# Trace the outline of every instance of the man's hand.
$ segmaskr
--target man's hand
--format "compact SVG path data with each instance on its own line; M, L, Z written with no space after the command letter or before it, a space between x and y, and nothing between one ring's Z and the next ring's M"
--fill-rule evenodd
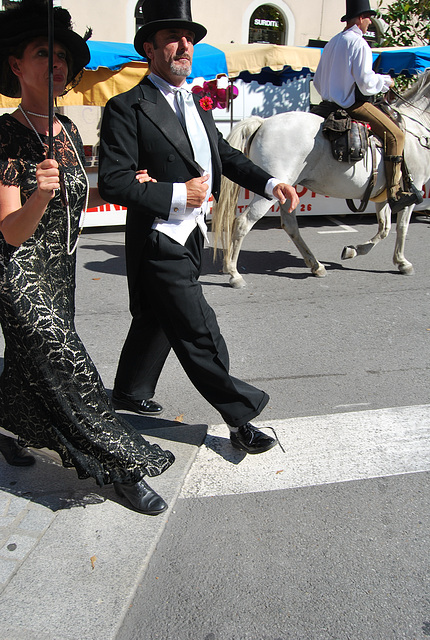
M207 183L209 178L209 174L204 174L206 175L196 178L192 179L186 182L187 195L187 199L186 206L188 207L197 208L201 206L205 200L207 192L209 187Z
M298 196L294 187L285 183L279 183L273 190L273 196L283 205L288 199L290 202L290 206L288 210L289 213L293 211L298 205L300 201Z

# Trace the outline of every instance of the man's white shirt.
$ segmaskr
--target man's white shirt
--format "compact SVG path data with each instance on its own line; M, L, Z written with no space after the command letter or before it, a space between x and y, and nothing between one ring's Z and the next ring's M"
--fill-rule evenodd
M350 108L356 100L355 95L355 84L364 96L369 96L384 93L390 88L392 81L391 76L374 73L372 67L373 61L371 49L363 37L364 33L355 25L335 36L325 45L314 79L314 85L323 100L333 102L344 108Z
M152 228L159 231L170 237L177 242L184 245L187 239L194 229L198 225L208 243L207 226L205 222L205 216L209 208L208 200L212 191L212 165L208 169L209 178L207 183L208 187L206 198L201 207L196 208L186 207L187 197L187 189L185 183L173 183L173 191L171 204L169 213L169 217L167 221L160 218L155 218ZM171 85L161 78L153 73L149 73L148 79L159 89L180 120L180 115L175 96L176 87ZM265 189L266 196L273 198L273 188L282 181L272 177L267 183Z

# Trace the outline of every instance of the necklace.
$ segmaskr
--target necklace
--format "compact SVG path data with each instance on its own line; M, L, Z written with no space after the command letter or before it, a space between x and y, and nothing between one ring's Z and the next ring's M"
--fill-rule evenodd
M47 119L49 118L49 115L41 114L36 113L29 110L25 110L19 105L22 111L25 111L25 113L32 115L36 117L44 118Z
M67 235L67 254L72 255L76 250L80 236L82 232L84 225L85 216L88 206L90 186L88 177L78 153L77 152L74 144L67 130L58 118L56 118L69 141L77 159L79 165L84 176L86 185L86 189L85 206L81 213L77 238L72 249L70 248L71 234L71 220L69 202L66 186L63 173L64 194L66 203L67 221L68 234ZM28 117L27 114L32 112L24 110L20 103L18 107L26 120L36 135L43 149L45 150L46 146L33 124Z

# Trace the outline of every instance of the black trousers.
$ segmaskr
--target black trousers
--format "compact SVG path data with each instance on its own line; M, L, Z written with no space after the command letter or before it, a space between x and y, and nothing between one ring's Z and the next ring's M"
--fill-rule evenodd
M115 381L115 390L133 399L148 399L154 396L156 385L169 352L172 348L192 383L205 399L217 410L228 425L235 427L244 424L259 414L269 400L269 396L263 391L230 375L228 350L219 328L215 314L204 297L199 279L204 239L200 230L196 227L183 246L160 232L152 230L143 248L143 257L141 269L141 286L138 293L140 313L134 316L121 354Z

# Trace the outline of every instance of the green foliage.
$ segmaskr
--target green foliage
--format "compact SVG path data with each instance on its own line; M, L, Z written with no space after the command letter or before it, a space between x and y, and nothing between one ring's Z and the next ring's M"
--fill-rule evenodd
M382 9L380 0L378 10L379 15L387 24L387 30L385 34L385 40L382 46L421 46L430 44L430 0L395 0L392 4Z
M381 46L386 47L419 46L426 46L430 44L430 0L396 0L387 7L381 8L382 0L378 1L378 16L382 18L387 24L387 29L384 35L385 39ZM397 91L402 91L408 87L415 79L402 74L396 77L395 83Z

